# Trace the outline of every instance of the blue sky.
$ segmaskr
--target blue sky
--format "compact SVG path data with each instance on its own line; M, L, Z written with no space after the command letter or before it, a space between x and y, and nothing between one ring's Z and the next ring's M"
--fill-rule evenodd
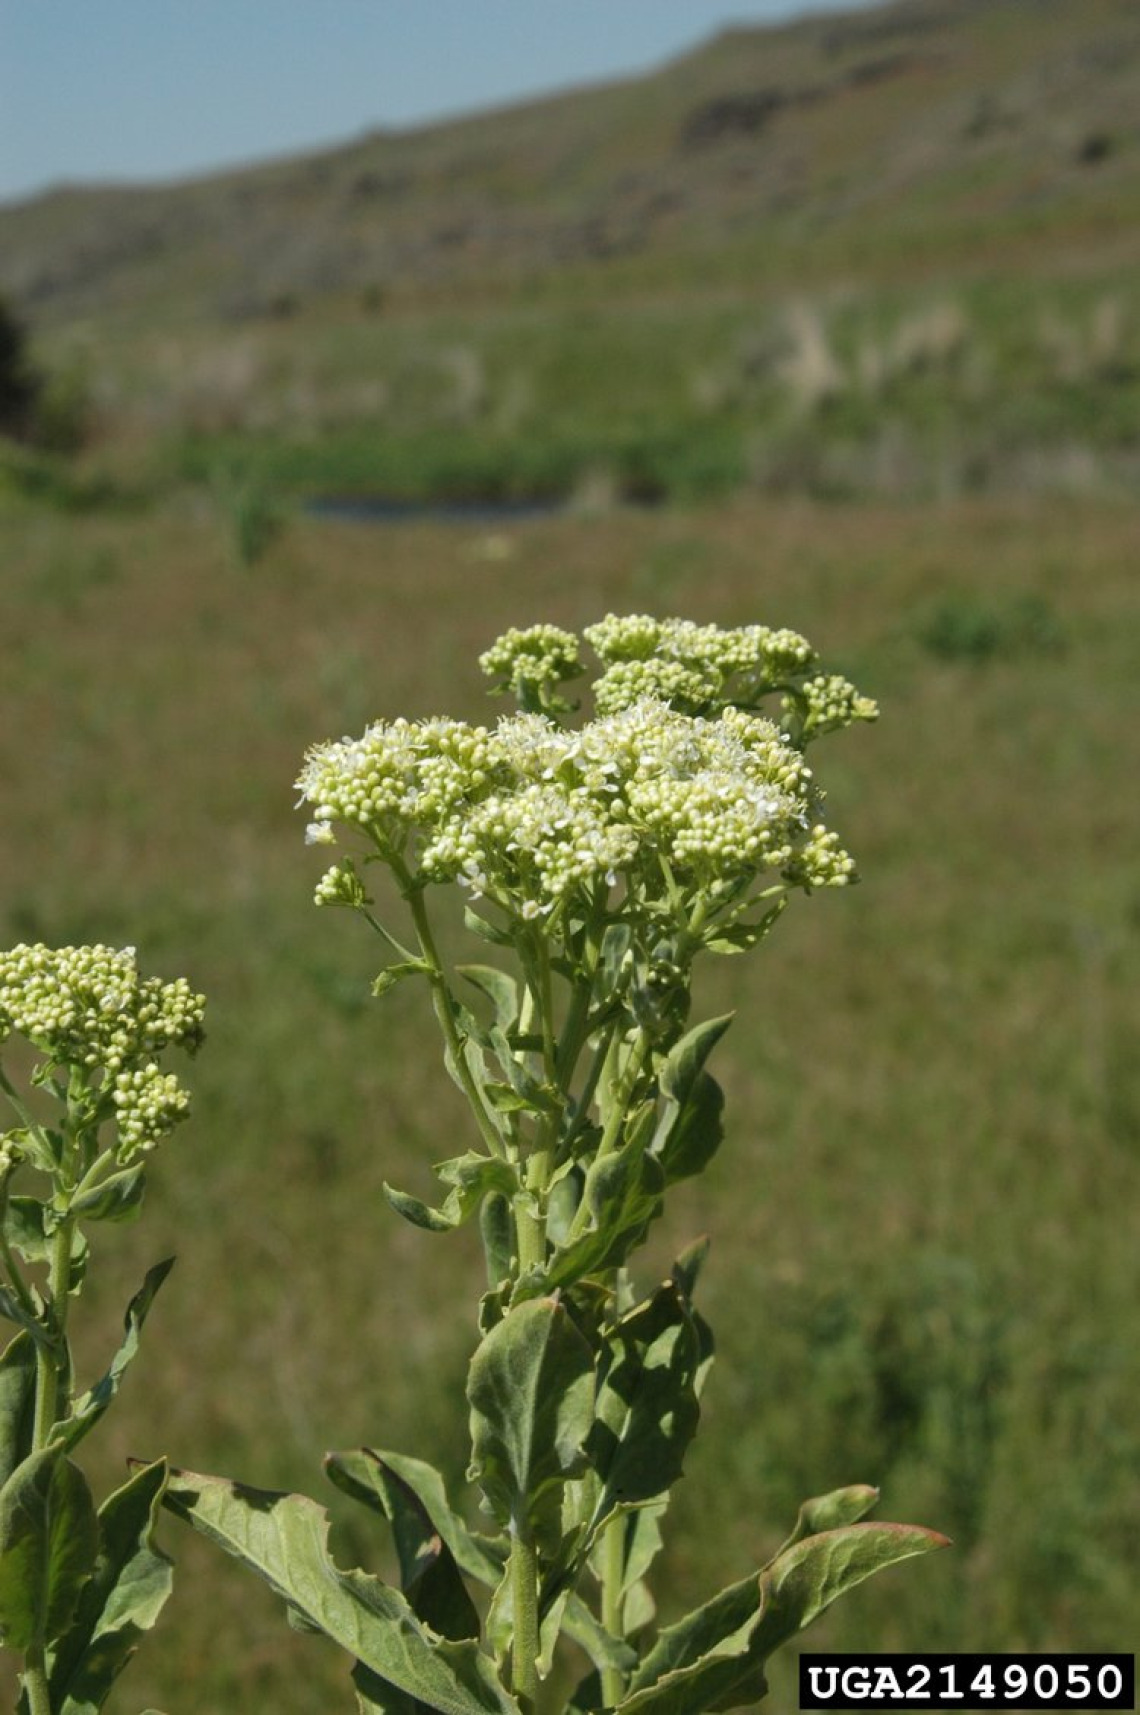
M0 200L24 196L55 182L171 178L343 140L378 126L400 127L537 93L648 69L729 23L774 21L810 12L847 10L868 0L0 0Z

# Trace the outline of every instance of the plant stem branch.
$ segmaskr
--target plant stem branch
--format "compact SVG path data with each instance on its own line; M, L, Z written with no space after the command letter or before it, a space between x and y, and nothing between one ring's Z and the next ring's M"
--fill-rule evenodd
M414 920L422 955L429 968L429 977L435 1011L458 1078L471 1107L483 1141L491 1154L499 1156L503 1154L502 1140L488 1113L481 1093L472 1076L455 1021L450 990L434 938L422 894L406 869L401 866L397 873Z

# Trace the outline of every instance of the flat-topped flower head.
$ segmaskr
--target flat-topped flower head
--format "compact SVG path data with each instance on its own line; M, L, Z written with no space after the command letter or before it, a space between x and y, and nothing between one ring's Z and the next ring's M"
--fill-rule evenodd
M378 857L395 868L401 886L456 882L475 897L486 897L520 923L546 922L562 903L609 897L611 910L681 908L681 894L723 899L765 874L775 887L839 884L853 878L853 864L831 835L822 845L817 832L822 799L802 752L808 736L872 715L874 706L843 679L818 673L815 651L798 633L755 625L729 629L684 620L610 616L585 632L605 668L595 687L597 717L573 728L558 720L553 687L580 670L577 638L551 625L507 632L481 659L482 667L518 694L524 710L488 729L447 720L377 722L360 737L321 745L310 751L298 786L311 817L306 838L314 844L336 843L334 830L358 830ZM317 885L318 903L362 906L365 890L351 865L335 865ZM759 711L759 699L772 691L786 697L782 725Z

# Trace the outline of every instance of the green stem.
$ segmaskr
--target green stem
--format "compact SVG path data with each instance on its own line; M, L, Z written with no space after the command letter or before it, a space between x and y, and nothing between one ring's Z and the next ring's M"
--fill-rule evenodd
M624 1635L622 1619L622 1591L625 1566L624 1556L625 1516L619 1513L605 1527L602 1551L601 1598L601 1616L603 1625L612 1637L620 1641ZM625 1690L623 1676L619 1668L610 1666L602 1669L603 1700L606 1707L613 1708L621 1701Z
M429 967L429 980L432 990L434 1008L458 1078L471 1107L483 1141L491 1154L501 1156L503 1152L502 1141L487 1111L482 1095L471 1074L456 1025L444 968L437 949L422 893L402 864L396 872L413 917L423 958Z
M23 1684L28 1696L29 1715L53 1715L43 1644L27 1650L24 1663Z
M47 1446L59 1414L61 1369L66 1348L66 1332L72 1241L74 1221L65 1217L54 1236L49 1273L50 1306L53 1339L50 1346L36 1343L36 1392L33 1431L33 1451L38 1452ZM44 1645L41 1641L27 1650L24 1661L23 1683L27 1694L29 1715L52 1715L52 1704L46 1665Z
M538 1690L537 1666L540 1650L538 1603L538 1558L528 1523L513 1521L510 1560L511 1583L513 1602L512 1672L513 1688L525 1712L533 1712Z

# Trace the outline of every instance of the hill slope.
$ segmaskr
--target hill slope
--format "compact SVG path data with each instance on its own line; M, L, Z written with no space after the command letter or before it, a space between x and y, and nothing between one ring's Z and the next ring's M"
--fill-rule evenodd
M1134 0L902 0L777 29L733 29L652 75L398 135L376 134L340 149L160 189L64 190L0 212L0 285L34 326L45 359L93 400L97 442L135 475L246 478L300 493L365 492L403 499L600 496L685 498L750 485L832 495L952 493L984 489L1136 489L1140 475L1140 14Z
M139 313L162 320L188 313L226 318L283 309L330 294L367 290L390 299L499 291L565 269L609 269L644 287L666 259L735 257L771 276L843 266L895 271L1015 252L1080 232L1082 243L1134 252L1137 228L1124 222L1140 203L1140 15L1130 0L903 0L865 13L729 32L651 76L402 134L376 134L336 150L160 189L66 189L0 212L0 286L37 320Z

